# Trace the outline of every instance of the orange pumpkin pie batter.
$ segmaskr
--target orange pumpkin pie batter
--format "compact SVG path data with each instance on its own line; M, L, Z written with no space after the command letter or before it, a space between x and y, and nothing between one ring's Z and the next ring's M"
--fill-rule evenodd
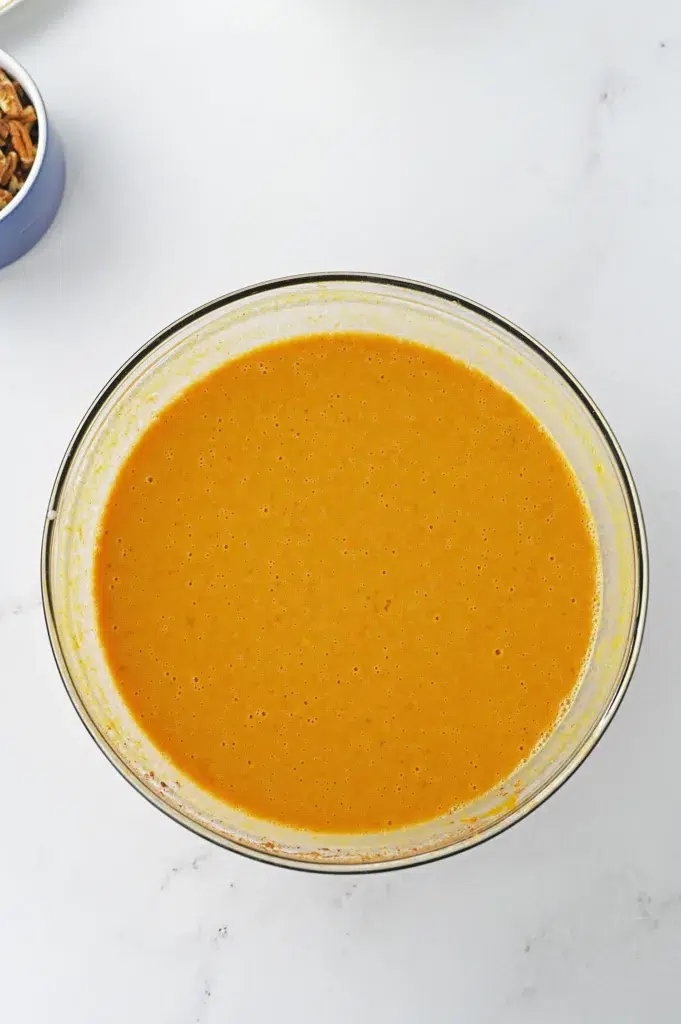
M194 385L158 416L122 467L104 512L96 561L96 593L101 637L116 684L141 727L182 772L226 801L262 818L311 830L360 833L425 821L478 796L508 776L550 729L575 687L591 642L597 598L597 555L588 516L572 473L555 444L520 403L484 375L426 347L377 335L316 335L260 349L229 363Z

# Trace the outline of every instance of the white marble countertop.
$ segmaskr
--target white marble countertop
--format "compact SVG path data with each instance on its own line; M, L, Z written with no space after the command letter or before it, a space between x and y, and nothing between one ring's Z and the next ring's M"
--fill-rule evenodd
M0 273L0 433L5 487L0 515L0 769L3 821L0 833L0 1019L12 1024L259 1024L273 1020L335 1024L624 1024L679 1022L681 1011L681 695L679 641L681 630L681 351L677 306L681 284L681 5L673 0L265 0L117 0L28 0L0 17L0 44L27 65L37 80L67 147L68 183L63 208L51 232L28 257ZM97 751L69 704L51 657L40 609L38 560L43 514L58 462L75 425L101 385L135 347L179 314L221 293L271 276L320 269L372 270L430 280L493 306L543 340L577 373L607 414L627 453L641 493L651 546L652 593L645 646L630 693L602 744L569 784L531 818L477 850L434 865L391 875L344 879L301 875L249 862L191 836L139 798Z

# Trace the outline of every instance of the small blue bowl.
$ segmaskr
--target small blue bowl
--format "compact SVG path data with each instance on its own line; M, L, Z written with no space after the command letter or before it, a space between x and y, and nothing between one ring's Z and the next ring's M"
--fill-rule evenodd
M36 112L38 125L38 137L36 158L25 183L16 196L0 213L0 269L21 257L37 243L53 222L63 195L65 179L65 166L62 146L50 123L39 90L24 68L5 52L0 49L0 67L21 86Z

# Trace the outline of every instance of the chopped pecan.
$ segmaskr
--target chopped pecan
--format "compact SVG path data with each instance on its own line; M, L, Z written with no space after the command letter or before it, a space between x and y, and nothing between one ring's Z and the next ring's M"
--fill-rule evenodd
M36 157L38 134L38 125L36 111L28 101L28 97L22 88L0 69L0 210L4 208L25 184Z
M7 116L11 118L21 117L23 111L23 107L14 84L1 68L0 71L0 110Z
M36 149L31 139L29 131L25 124L18 120L10 120L10 136L15 150L18 155L22 165L25 169L31 167L35 159Z
M33 105L28 105L22 109L22 113L19 120L29 128L37 122L37 116Z
M0 187L5 188L8 184L10 180L15 174L18 162L18 157L16 152L12 151L5 156L0 149Z

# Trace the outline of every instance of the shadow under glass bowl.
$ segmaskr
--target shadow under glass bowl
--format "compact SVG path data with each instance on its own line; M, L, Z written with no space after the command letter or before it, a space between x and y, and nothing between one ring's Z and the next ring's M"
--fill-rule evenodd
M324 872L375 871L418 864L461 851L489 838L528 815L569 777L598 742L620 703L634 669L644 626L648 579L646 543L640 506L626 461L607 423L579 383L547 350L511 323L470 301L435 287L391 278L356 274L318 274L269 282L233 293L198 308L157 335L123 366L100 393L77 430L60 467L45 522L42 555L43 603L52 648L69 696L96 743L125 778L154 805L196 833L227 848L270 863ZM478 368L517 397L533 413L560 446L580 482L596 528L602 575L601 608L593 650L570 708L548 739L505 781L474 802L432 821L384 833L360 835L326 835L286 828L250 816L217 799L183 776L138 727L117 691L99 641L93 587L93 569L100 515L120 467L154 416L189 385L233 357L265 344L313 332L369 331L417 341Z

